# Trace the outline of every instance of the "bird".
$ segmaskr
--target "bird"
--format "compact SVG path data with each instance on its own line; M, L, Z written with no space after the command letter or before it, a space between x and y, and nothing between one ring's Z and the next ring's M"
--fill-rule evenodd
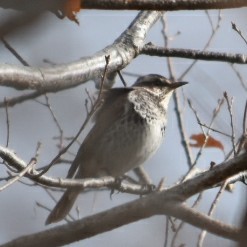
M147 74L149 75L140 76L131 87L115 88L102 91L100 97L101 104L94 117L94 124L80 147L74 160L68 172L67 178L73 178L77 179L88 178L99 178L105 176L119 177L131 170L141 165L153 155L161 145L164 135L167 123L167 110L170 99L175 89L188 83L186 82L175 82L157 74ZM46 221L46 225L60 221L65 218L71 209L77 197L83 189L77 188L68 188L49 215Z

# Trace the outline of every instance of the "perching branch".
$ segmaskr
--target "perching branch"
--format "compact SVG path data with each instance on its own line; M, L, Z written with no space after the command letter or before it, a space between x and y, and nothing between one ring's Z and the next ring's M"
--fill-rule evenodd
M157 192L145 197L108 210L65 225L56 227L52 229L17 239L1 246L3 247L18 246L32 246L34 237L38 246L58 246L90 237L136 221L156 215L164 214L173 216L183 220L193 225L201 228L213 233L230 239L237 240L239 236L239 229L214 220L181 204L186 199L238 173L247 169L247 153L239 156L221 164L206 172L169 189L161 192ZM7 156L4 148L0 148L0 156L11 165L15 159L11 156Z
M228 226L220 228L216 227L217 222L203 215L200 216L206 221L214 222L212 224L199 221L198 218L192 217L188 219L188 214L184 214L179 208L181 208L181 203L190 197L213 186L238 173L247 170L247 155L246 153L223 163L193 178L162 192L157 192L145 197L101 213L86 218L72 223L73 225L57 227L51 230L36 234L36 237L43 239L38 246L57 246L93 236L100 233L111 230L117 227L142 219L155 215L164 214L171 215L181 219L189 223L202 228L210 232L232 239L237 239L239 232L236 228ZM0 157L6 161L10 165L14 167L18 170L26 164L8 149L1 147L0 150ZM32 235L17 239L18 246L23 246L20 241L24 241L25 246L30 246L27 241L32 241ZM49 179L42 175L41 177L35 177L35 179L40 179L40 182ZM14 241L2 246L13 246L17 243ZM94 227L96 222L98 227ZM199 214L194 212L197 217ZM86 232L82 230L87 228ZM100 218L100 222L96 219ZM219 221L218 224L223 225ZM43 237L45 233L47 237Z

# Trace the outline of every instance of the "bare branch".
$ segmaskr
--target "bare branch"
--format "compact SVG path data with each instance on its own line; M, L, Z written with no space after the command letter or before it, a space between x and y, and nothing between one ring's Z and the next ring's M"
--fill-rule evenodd
M221 10L219 10L218 16L218 20L215 28L214 28L211 17L209 15L208 11L205 11L208 18L211 26L212 32L205 45L202 51L205 52L208 48L210 45L219 28L220 28L220 23L222 19L221 16ZM180 75L179 80L182 80L189 72L195 65L198 61L196 58L187 68L186 68L184 72Z
M212 118L210 122L209 127L206 133L203 145L200 148L192 165L191 168L184 177L183 180L183 181L190 177L190 173L194 171L193 170L195 167L198 161L202 154L202 152L206 146L207 143L209 139L210 135L211 128L218 114L219 113L224 102L224 100L223 98L218 101L218 104L215 109L214 109Z
M232 29L235 30L244 41L247 46L247 41L246 36L245 38L241 31L237 26L236 24L232 22Z
M233 64L229 64L235 73L241 84L244 90L247 91L247 87L246 83L243 78L241 74Z
M236 151L235 136L235 130L234 126L233 113L233 98L231 98L229 99L227 92L224 92L224 97L226 100L227 104L230 117L231 129L232 132L231 135L232 146L234 155L236 155Z
M9 182L4 185L5 186L0 187L0 191L4 190L5 189L17 181L27 173L29 172L29 170L33 168L33 167L36 163L36 159L32 159L28 165L16 176L9 181Z
M46 93L45 96L44 94L46 102L45 107L46 105L48 109L56 126L58 130L60 135L59 136L59 149L60 151L63 147L63 143L64 135L63 130L53 110L51 106L49 100L49 98Z
M2 36L1 40L6 48L12 53L21 64L25 66L29 66L28 64L21 56L9 43L10 42L7 42Z
M118 10L122 9L135 10L163 10L167 11L182 10L189 10L210 9L237 8L247 6L246 0L203 0L205 1L197 0L175 0L177 1L171 0L160 1L154 0L137 0L133 1L119 0L93 0L95 1L88 0L84 0L80 2L83 9L105 9Z
M208 216L212 217L212 215L214 211L216 208L217 203L218 203L220 198L225 190L226 187L228 183L227 179L222 185L219 190L212 204L211 205L210 210L209 208ZM199 247L203 247L203 243L205 239L207 232L208 231L203 230L200 234L198 241L198 242L197 246Z
M85 218L81 220L79 220L41 232L18 238L0 246L1 247L12 247L16 246L21 247L31 247L35 241L35 247L52 246L59 246L88 238L93 236L139 220L153 216L155 213L171 215L184 220L195 226L206 229L213 233L233 240L237 240L240 233L240 230L229 225L222 224L221 222L214 220L179 203L173 204L168 198L158 205L162 206L157 211L157 207L153 207L153 204L145 198L140 199L111 209Z
M189 144L188 139L185 128L185 125L182 118L182 108L180 102L180 101L177 90L173 94L173 98L175 106L175 112L177 119L178 125L178 129L181 137L182 143L182 145L184 149L187 161L188 167L190 168L192 164L192 153ZM165 48L168 49L169 43L169 38L167 32L167 27L165 18L164 16L161 20L163 25L162 34L164 38ZM171 78L174 79L175 79L173 68L172 69L171 57L168 57L167 60L167 64L169 73Z
M205 1L197 0L159 0L161 1L153 0L137 0L133 1L119 0L93 0L95 1L87 0L81 0L81 9L96 9L119 10L163 10L167 11L184 10L216 9L233 8L238 8L247 6L246 0L203 0ZM48 1L50 0L44 0L36 1L35 4L30 4L31 0L22 1L21 5L19 0L16 1L10 0L6 1L1 1L4 3L0 3L1 8L8 8L26 11L30 9L30 6L36 6L31 9L34 10L49 10L58 14L58 10L62 8L64 1L58 0Z
M221 164L211 169L196 176L195 178L189 179L182 183L170 189L171 191L175 190L176 194L178 191L181 186L181 192L182 200L185 200L191 196L204 190L210 188L215 185L218 184L226 179L235 175L243 171L247 170L247 154L243 154ZM26 172L26 176L39 183L44 185L63 188L72 187L93 187L95 188L104 186L108 186L115 183L115 178L109 177L105 177L101 179L71 179L55 179L42 175L44 176L37 177L38 171L33 170L31 174ZM0 157L4 160L11 166L20 171L26 168L27 164L11 151L8 149L0 146Z
M144 54L152 56L167 57L177 57L182 58L193 59L209 61L214 61L225 62L242 64L246 64L247 62L247 55L243 54L230 54L226 52L216 52L204 51L188 49L170 48L165 48L153 45L152 43L149 43L145 45L141 51L141 54Z
M162 12L152 11L145 11L138 14L127 30L121 34L119 38L117 38L113 45L108 46L94 55L69 64L53 66L48 68L37 68L3 64L0 65L0 86L5 86L12 87L19 90L32 89L42 92L55 92L77 86L84 83L89 80L95 80L99 78L105 66L105 55L110 55L111 59L108 68L109 73L120 70L129 64L140 52L144 44L145 37L152 26L159 18L162 14Z
M7 102L6 98L4 98L5 107L6 119L7 133L6 142L6 146L7 148L9 144L10 130L10 126L9 115L8 104L8 100Z
M122 192L128 192L128 193L141 195L148 194L151 192L150 188L143 187L142 185L135 184L119 183L115 178L111 177L105 177L97 179L92 178L88 179L68 179L54 178L43 175L41 177L39 172L33 169L32 172L26 172L24 175L29 178L35 182L45 186L64 188L72 187L91 188L97 188L108 187L116 189ZM13 152L6 148L0 146L0 157L5 161L11 166L17 169L17 171L21 171L25 170L27 166L26 162L21 159Z
M44 92L43 92L36 91L31 93L20 95L22 96L19 96L11 98L7 98L9 108L10 107L12 107L16 105L17 104L22 103L28 100L37 98L38 97L44 94ZM5 106L4 102L0 102L0 108Z
M196 213L191 209L187 208L186 211L180 210L181 206L179 203L196 194L242 171L247 170L247 153L245 153L228 161L224 162L208 171L203 173L192 179L186 181L165 191L154 193L148 196L109 210L105 212L88 217L80 221L71 223L70 227L59 227L49 231L54 231L51 238L48 238L49 233L45 232L27 237L20 238L18 241L28 240L29 238L43 236L39 246L49 245L52 246L58 246L49 241L60 241L61 237L66 235L66 241L78 241L76 240L87 238L96 234L111 230L115 228L132 222L158 214L163 214L172 215L194 225L213 233L236 240L238 237L239 231L235 228L223 224L217 221L211 219L197 212ZM17 169L26 165L24 162L6 148L0 147L0 156L11 165L15 166ZM45 175L37 178L40 181L44 181ZM77 224L83 224L82 228L77 232L79 226ZM193 213L194 217L189 217L189 213ZM75 230L74 234L71 234L71 229ZM29 246L26 241L24 246ZM86 227L87 231L83 231L84 227ZM112 223L108 223L110 218ZM97 227L95 227L95 222L97 222ZM69 234L64 232L69 230ZM5 246L14 246L10 244ZM100 219L100 222L96 219ZM55 234L58 229L59 231ZM63 242L64 244L68 242Z

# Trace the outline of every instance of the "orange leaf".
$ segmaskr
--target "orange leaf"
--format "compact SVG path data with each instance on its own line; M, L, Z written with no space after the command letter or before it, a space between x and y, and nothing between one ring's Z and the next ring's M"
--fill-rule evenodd
M202 133L198 134L194 134L189 138L193 140L197 142L193 144L191 142L190 146L193 147L199 147L199 148L203 146L206 140L206 138L204 134ZM210 148L218 148L222 150L223 151L224 151L224 147L221 142L215 139L211 136L209 136L207 140L207 142L205 146L205 147Z
M79 25L79 21L78 20L76 17L76 13L80 11L81 7L81 0L67 0L65 3L64 10L64 14L71 20L75 22Z

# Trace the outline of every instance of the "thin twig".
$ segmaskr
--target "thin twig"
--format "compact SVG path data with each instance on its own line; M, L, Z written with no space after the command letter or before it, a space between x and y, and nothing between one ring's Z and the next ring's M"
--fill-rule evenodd
M216 129L208 126L208 125L201 123L199 123L200 125L206 128L212 130L210 131L215 132L225 136L231 138L231 135L230 135L226 133Z
M247 134L247 100L246 100L244 112L243 121L243 127L242 125L243 130L243 134Z
M202 152L202 151L205 147L207 144L209 137L210 133L210 129L212 126L224 102L224 99L221 99L216 107L213 112L213 115L210 123L209 126L210 127L207 132L205 138L204 142L197 154L197 155L193 163L193 167L195 166L198 161L200 156L201 156Z
M31 159L29 163L23 170L18 173L18 174L19 175L8 177L12 179L6 184L2 187L1 186L0 191L4 190L6 188L11 185L15 182L20 180L21 177L25 176L25 175L30 173L30 172L36 164L37 162L37 160L39 156L39 152L41 145L42 144L38 142L36 149L36 150L34 158Z
M194 108L190 99L187 100L187 101L190 108L193 112L196 118L197 122L199 125L201 129L203 134L204 134L205 137L206 135L206 134L203 127L202 128L202 124L198 114L195 108Z
M36 148L35 155L34 157L37 161L40 155L40 151L42 144L41 142L38 142Z
M11 98L7 98L9 108L10 107L12 107L16 105L17 104L22 103L28 100L37 98L38 97L44 94L44 92L42 91L35 91L35 92L24 94L23 95ZM0 108L5 107L5 103L4 102L0 102Z
M0 187L0 191L2 191L17 181L27 173L29 172L29 170L33 168L33 167L36 163L36 159L34 158L32 158L28 165L27 165L25 169L24 169L20 172L19 173L19 174L15 176L8 182L7 182L4 186Z
M165 232L165 236L164 247L168 247L168 243L169 231L169 216L166 216L166 223Z
M135 77L137 78L141 76L141 74L137 73L130 72L124 71L121 73L124 74L128 76Z
M206 50L210 45L214 37L217 32L217 31L220 27L220 23L222 19L221 17L221 13L219 10L218 19L215 29L214 26L213 28L211 17L210 19L208 15L207 15L212 28L212 32L202 51L202 52L206 51ZM178 80L182 80L195 65L198 61L198 59L195 59L187 69L182 73L178 79ZM206 13L208 14L207 11Z
M242 129L243 127L242 132L243 132L242 135L239 140L239 145L235 145L239 148L237 150L237 154L238 154L243 150L247 152L247 100L246 100L244 112L243 117L243 122Z
M223 193L228 183L227 179L222 185L219 190L213 202L212 203L208 213L208 216L212 216L213 213L219 200ZM203 243L206 236L207 232L206 230L202 230L200 234L198 240L197 247L203 247Z
M5 106L6 120L7 132L6 143L6 147L10 146L9 145L10 129L9 113L8 108L8 102L6 98L6 97L4 98Z
M235 135L235 130L234 126L233 113L233 98L229 99L227 92L224 92L224 97L226 100L227 104L230 117L231 131L232 131L231 136L232 145L234 156L236 156L236 152Z
M181 181L185 181L190 175L197 163L201 155L203 150L206 146L209 138L211 126L212 126L224 102L224 98L222 98L222 99L218 101L218 104L215 109L214 108L213 115L211 121L209 125L209 127L206 133L203 145L200 148L192 165L190 169L187 173L183 178Z
M245 83L243 78L239 71L237 69L234 65L235 64L229 64L235 73L239 80L244 90L247 91L247 87L246 83Z
M178 245L175 245L175 242L177 238L180 231L184 225L185 224L187 224L183 221L181 221L181 222L178 226L172 239L171 243L171 247L174 247ZM197 197L197 198L191 207L192 208L196 208L199 204L199 203L202 199L203 193L202 191Z
M92 109L95 101L91 95L90 94L87 88L85 88L85 91L87 95L90 102L90 109ZM90 111L87 109L87 113L88 115Z
M119 76L122 83L123 83L124 87L127 87L127 85L120 71L118 70L117 72Z
M236 31L244 41L247 46L247 40L243 35L241 31L234 22L231 22L232 26L232 29Z
M179 102L178 92L177 94L176 90L173 94L173 96L175 107L175 111L177 118L178 123L178 127L180 134L182 142L183 147L186 155L187 161L188 166L191 167L192 163L192 155L191 150L189 146L189 143L184 124L182 117L181 106ZM167 27L166 25L165 14L161 19L163 27L162 32L164 39L165 47L167 48L169 44L169 38L167 35ZM170 75L170 77L174 78L173 73L174 75L171 63L171 58L168 57L167 60L167 64Z
M21 64L25 66L29 66L29 65L16 50L3 38L5 37L1 37L1 40L5 46L17 59Z
M209 13L209 10L205 10L206 15L208 19L212 30L214 30L214 27L212 19Z
M64 135L63 134L63 130L53 110L50 104L49 99L47 95L48 94L44 94L46 102L46 106L48 107L49 111L50 112L53 119L59 131L60 135L59 138L60 136L59 141L60 141L59 144L59 150L61 150L63 146L63 139Z

